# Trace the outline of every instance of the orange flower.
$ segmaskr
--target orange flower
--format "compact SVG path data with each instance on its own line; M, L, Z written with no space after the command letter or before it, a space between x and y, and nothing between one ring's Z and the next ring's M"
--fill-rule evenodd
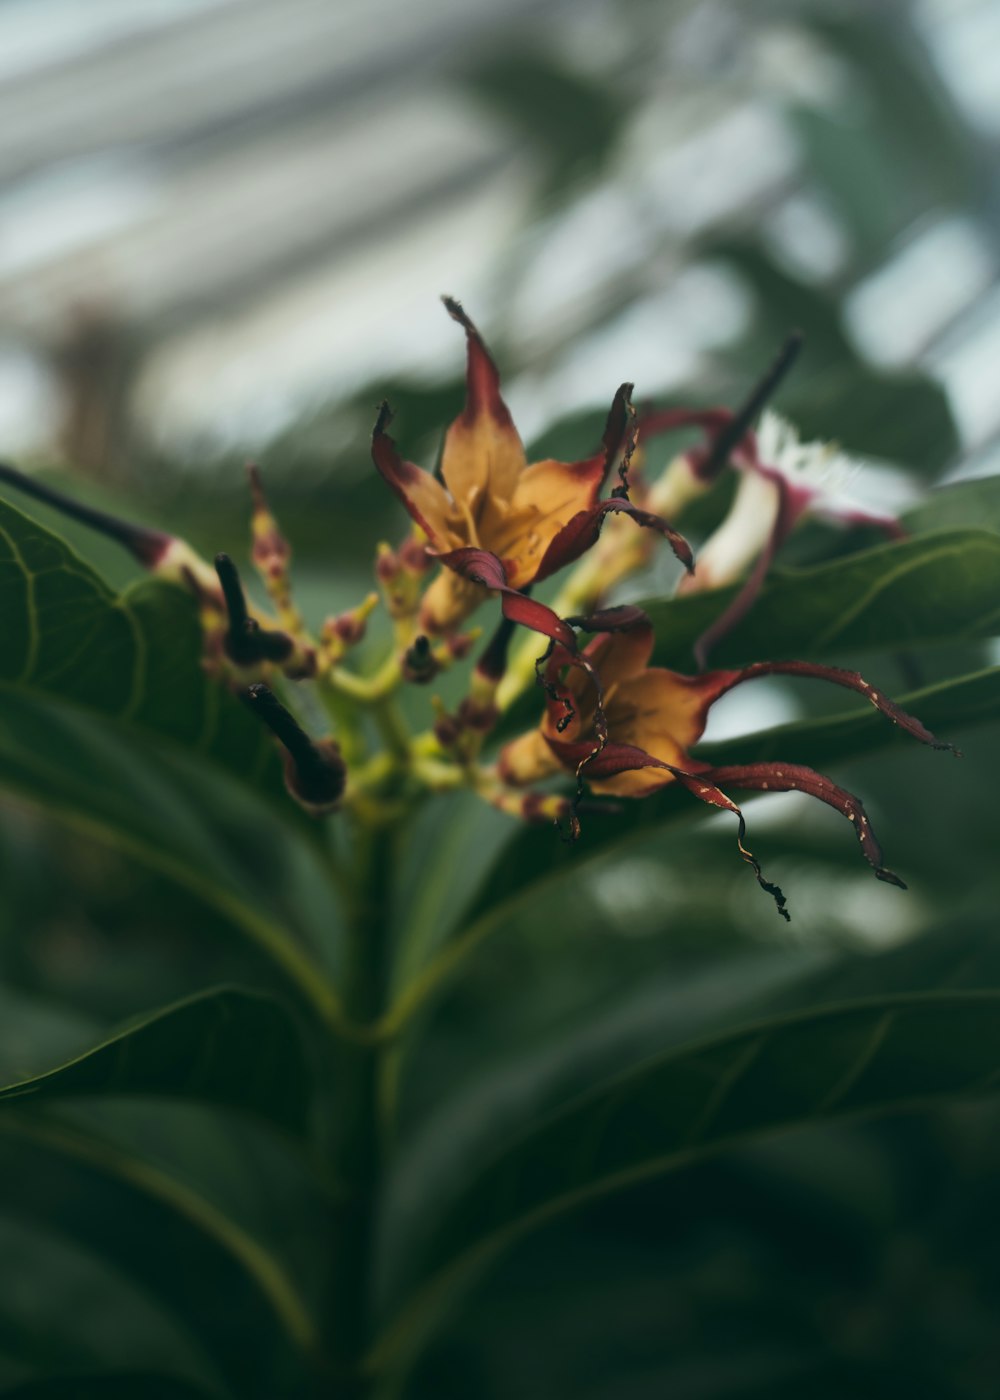
M372 453L375 465L427 537L431 551L446 567L424 596L420 624L424 630L440 633L458 627L484 597L483 584L469 573L470 560L488 553L499 563L507 587L518 591L544 579L578 557L596 541L606 513L629 513L639 524L660 530L689 569L692 561L688 544L662 519L637 510L628 499L625 484L604 501L598 498L615 460L629 438L632 415L629 384L623 384L614 397L600 447L591 457L570 464L548 458L530 465L501 393L498 371L477 330L456 301L444 299L449 314L465 328L467 343L466 405L446 434L441 467L443 482L401 457L386 430L392 414L383 404L373 434Z
M905 887L901 879L882 865L882 852L860 800L823 775L801 765L776 762L714 767L691 756L688 749L702 736L711 705L734 686L767 674L790 674L826 680L862 694L884 715L918 740L939 749L951 749L857 673L805 662L761 662L736 670L707 672L693 677L649 665L654 641L651 623L638 608L612 609L583 624L600 633L579 655L555 642L546 670L547 712L539 729L508 744L500 756L500 772L506 782L520 786L568 769L597 793L629 798L642 797L677 781L702 801L733 813L739 818L740 850L764 888L774 895L784 917L784 896L762 878L759 865L742 843L745 830L743 815L722 786L763 791L803 791L837 809L853 823L864 854L880 879Z

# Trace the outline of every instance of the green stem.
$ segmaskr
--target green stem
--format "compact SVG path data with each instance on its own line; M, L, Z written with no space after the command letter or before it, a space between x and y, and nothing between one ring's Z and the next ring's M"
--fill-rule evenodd
M404 716L395 700L390 697L377 701L372 710L372 715L389 753L405 767L409 765L411 753L411 735Z
M357 704L336 688L327 676L319 676L317 680L317 693L327 713L333 721L334 736L339 744L345 760L349 766L363 761L366 747Z
M336 1174L346 1189L335 1216L331 1329L338 1376L337 1400L368 1400L371 1382L361 1373L361 1362L372 1342L371 1293L375 1225L382 1171L379 1099L384 1047L374 1039L367 1043L340 1044L335 1076ZM374 827L357 825L355 829L357 879L351 916L349 957L344 995L349 1017L360 1025L375 1025L385 1008L387 980L388 899L396 827L389 825Z

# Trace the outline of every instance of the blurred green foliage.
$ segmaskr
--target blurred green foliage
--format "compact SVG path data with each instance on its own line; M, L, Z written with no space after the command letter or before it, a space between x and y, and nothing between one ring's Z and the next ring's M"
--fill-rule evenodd
M854 1396L992 1400L998 1367L997 1108L969 1104L879 1121L809 1126L810 1111L779 1113L773 1090L816 1074L808 1102L864 1087L870 1034L910 996L918 1010L887 1061L870 1054L893 1091L853 1105L906 1107L909 1075L933 1094L995 1087L999 882L995 860L996 684L998 493L993 479L934 489L906 520L915 538L892 546L809 527L731 643L732 657L815 653L868 671L946 733L968 725L961 765L902 744L876 717L803 692L801 722L714 751L828 764L867 798L911 892L875 886L834 816L789 802L749 806L769 873L792 893L795 922L785 931L736 859L731 830L671 792L622 814L592 814L576 851L459 797L439 800L406 834L394 894L392 989L422 991L386 1069L394 1164L379 1259L381 1304L390 1319L407 1285L544 1198L554 1176L581 1192L580 1208L519 1239L474 1289L461 1272L450 1312L427 1315L406 1396L735 1400ZM2 505L2 522L53 589L67 582L87 643L72 668L45 661L66 600L43 610L42 648L29 656L16 567L0 580L0 862L1 1082L19 1088L1 1108L0 1386L13 1397L307 1396L330 1288L328 1230L336 1188L285 1130L309 1096L317 1120L336 1116L338 1070L323 1040L340 1007L310 995L314 971L341 977L344 945L316 835L284 801L274 764L239 707L209 688L197 667L195 618L182 596L146 583L116 602L134 571L72 527L65 533L113 591ZM824 282L786 266L753 213L699 231L682 252L687 261L728 266L751 299L751 322L676 399L736 402L792 324L807 333L803 368L779 401L805 432L899 464L926 486L958 463L962 449L945 390L921 369L889 373L868 363L846 329L845 298L923 215L956 210L992 228L982 160L897 8L781 6L851 77L839 106L784 102L808 188L820 189L847 232L848 264ZM462 385L378 382L315 412L260 450L275 508L296 545L311 616L352 603L368 586L372 543L399 535L401 515L368 465L367 437L378 400L391 399L406 453L431 464ZM518 42L455 75L532 159L538 209L550 215L612 173L632 108L657 87L655 71L582 69L542 42ZM106 485L93 498L172 527L205 551L245 551L242 465L233 455L192 466L147 455L119 500ZM602 1199L584 1200L609 1151L638 1160L672 1149L660 1130L704 1109L682 1046L710 1041L755 1131L796 1123L795 1133L704 1143L706 1157ZM821 1009L820 1027L849 1003L859 1021L845 1041L793 1046L743 1080L744 1026ZM277 1062L247 1008L225 1002L222 1033L180 1033L144 1067L143 1046L165 1001L204 1009L232 982L278 1031L286 1072L269 1081ZM650 1074L636 1099L605 1103L575 1133L546 1117L656 1056L673 1067L669 1084ZM663 660L681 665L719 596L656 603ZM654 261L628 270L572 331L586 339L658 288ZM591 448L604 410L565 416L556 403L539 447L571 457ZM70 1099L94 1067L112 1025L137 1017L103 1086L117 1091L106 1103ZM572 348L555 331L543 349L498 345L505 371L530 373ZM154 665L140 677L121 622L130 608ZM240 1106L282 1121L279 1132L217 1103L236 1085ZM627 18L660 32L669 7L633 5ZM740 87L739 67L690 79ZM181 1091L200 1102L149 1103Z

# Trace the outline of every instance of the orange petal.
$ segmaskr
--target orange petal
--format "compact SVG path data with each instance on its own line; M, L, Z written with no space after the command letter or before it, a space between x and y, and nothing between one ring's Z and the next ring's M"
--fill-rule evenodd
M458 628L486 599L487 593L484 588L463 578L445 566L427 590L421 603L420 625L423 630L433 635L447 634Z
M728 678L717 673L696 677L685 676L665 669L651 669L631 680L625 681L609 694L607 709L609 733L615 741L642 748L661 761L681 767L688 762L687 751L703 734L710 705L728 685Z
M483 544L508 562L508 573L513 587L522 587L533 580L551 542L571 518L594 504L605 473L604 453L574 465L546 459L529 467L520 475L508 512L484 520L481 535Z
M450 427L446 436L442 460L442 475L455 500L466 504L476 517L489 516L494 502L509 503L526 462L523 447L500 391L499 373L477 330L458 302L446 297L444 302L449 314L466 330L467 348L466 402L463 412Z
M517 786L525 786L535 783L560 771L560 763L539 730L534 730L508 743L501 751L499 758L499 771L503 782Z
M624 441L631 414L630 397L633 386L626 382L617 390L608 413L600 446L590 457L571 463L545 459L526 468L519 478L507 514L489 523L491 530L489 548L508 561L508 571L513 587L523 587L534 580L553 540L562 533L569 522L596 507L600 490Z
M416 465L403 459L386 430L393 415L384 401L379 410L372 438L372 457L379 472L402 502L411 517L424 531L435 548L444 550L453 547L465 538L458 530L458 521L454 506L443 487L436 479Z
M610 778L597 781L588 781L588 785L594 794L620 797L641 798L675 781L675 776L669 769L650 767L624 771ZM586 769L583 775L586 781Z
M607 645L619 639L602 637L598 645L605 647L605 660L595 659L596 648L587 652L598 667L607 692L606 713L609 741L605 752L583 771L583 777L595 793L640 797L675 780L670 768L694 769L699 766L687 751L702 735L710 706L732 683L732 673L715 673L691 678L665 669L650 669L637 674L633 668L641 665L642 650L652 641L643 628L633 642L630 654L619 647L618 657ZM564 766L573 771L589 752L586 740L564 743L546 729L547 741ZM645 754L668 769L640 766L600 778L618 748ZM616 682L608 677L629 670L633 677Z
M625 682L630 682L644 673L651 657L655 638L652 625L648 617L642 615L633 625L624 630L602 633L584 649L601 678L606 690Z

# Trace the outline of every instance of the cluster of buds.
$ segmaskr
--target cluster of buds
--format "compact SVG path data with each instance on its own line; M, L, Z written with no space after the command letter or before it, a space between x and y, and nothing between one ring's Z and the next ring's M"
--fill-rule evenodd
M374 569L378 590L312 635L294 601L290 548L269 508L257 468L250 468L252 557L272 606L266 613L247 600L234 561L220 553L213 570L180 540L108 517L4 466L0 475L119 541L146 567L195 593L204 623L206 662L235 690L281 745L288 793L316 816L346 809L365 821L386 819L422 792L466 788L519 820L555 822L576 838L587 793L638 801L672 784L737 818L739 852L786 918L785 901L745 843L745 817L726 789L803 792L839 810L853 825L865 857L879 878L894 883L860 800L809 768L780 762L713 767L690 752L703 734L710 708L723 694L757 677L776 674L821 679L857 692L918 742L950 749L857 673L808 663L764 660L737 670L704 670L710 649L751 605L775 554L799 519L810 510L899 533L897 524L834 498L828 478L842 472L843 459L830 448L800 444L794 430L765 407L800 349L795 336L738 409L634 411L627 382L614 393L600 443L589 458L528 462L501 391L498 369L477 330L458 303L446 298L446 310L465 332L467 357L465 405L445 436L439 477L404 459L388 433L392 412L383 403L371 438L373 464L411 517L413 530L398 548L379 545ZM654 640L650 621L637 607L609 606L613 585L644 564L657 539L673 552L683 591L746 581L698 644L699 673L684 675L651 665ZM464 630L471 615L484 606L500 610L492 636L474 663L466 695L451 709L432 693L428 730L412 734L396 702L404 686L430 686L443 670L467 658L480 632ZM731 513L696 556L674 522L730 469L740 475ZM542 720L484 761L484 752L502 714L535 683L540 687ZM371 673L342 664L363 639L380 598L392 626L388 653ZM702 437L650 481L642 456L665 433L695 429ZM295 684L311 686L332 721L331 733L312 738L296 715ZM532 596L534 588L565 568L571 570L554 605ZM517 632L530 634L518 655L510 656ZM372 732L384 739L384 751L371 752Z

